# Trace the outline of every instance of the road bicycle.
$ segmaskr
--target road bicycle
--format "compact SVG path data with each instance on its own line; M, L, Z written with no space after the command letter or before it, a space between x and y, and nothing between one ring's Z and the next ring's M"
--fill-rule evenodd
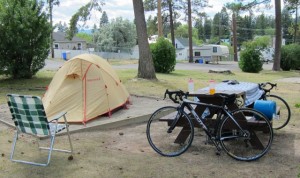
M289 106L287 102L282 98L276 95L272 94L270 94L272 89L277 87L277 86L276 82L275 84L268 82L264 83L260 83L259 86L260 89L264 90L264 94L262 95L260 99L265 100L271 100L276 102L277 109L279 113L276 114L278 114L277 117L274 117L272 123L273 129L280 129L286 126L288 123L290 119L291 115L291 111Z
M246 161L251 161L259 159L269 151L273 140L273 130L271 125L269 119L259 112L250 108L239 108L233 111L228 110L227 105L234 103L236 98L235 94L230 95L222 94L214 94L215 97L220 97L223 102L219 105L204 103L200 101L194 101L187 99L190 93L179 90L177 91L165 91L165 99L167 95L175 103L179 104L177 107L173 106L166 106L159 109L154 112L148 120L146 132L148 141L152 148L158 153L163 156L172 157L180 155L186 151L192 144L194 137L194 124L195 124L204 130L208 138L217 149L218 154L223 149L228 155L237 160ZM206 121L215 119L215 123L213 127L209 127ZM196 107L203 107L206 109L201 113L197 113L195 110ZM217 113L213 115L211 112Z

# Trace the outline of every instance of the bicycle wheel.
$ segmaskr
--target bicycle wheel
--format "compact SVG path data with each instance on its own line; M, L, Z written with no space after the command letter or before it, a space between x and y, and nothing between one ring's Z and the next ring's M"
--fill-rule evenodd
M161 155L169 157L177 156L183 153L188 149L191 144L193 140L194 134L194 129L193 124L190 119L188 115L184 112L182 113L178 112L178 107L168 106L159 109L153 113L149 120L147 124L147 128L146 132L148 141L151 146L155 151ZM170 126L178 114L182 114L181 115L177 123L175 128L169 133L168 130Z
M264 115L257 111L249 108L242 108L237 110L236 110L231 113L236 122L236 123L228 116L221 121L219 129L219 137L220 143L222 147L228 155L238 160L246 161L250 161L258 159L267 153L270 148L271 144L273 140L273 130L269 121ZM238 128L237 124L240 126Z
M284 127L288 124L289 120L290 120L291 114L290 108L286 101L280 97L276 95L267 95L266 98L268 100L275 101L276 103L277 108L279 108L280 109L278 117L275 117L272 121L272 125L274 129L280 129Z

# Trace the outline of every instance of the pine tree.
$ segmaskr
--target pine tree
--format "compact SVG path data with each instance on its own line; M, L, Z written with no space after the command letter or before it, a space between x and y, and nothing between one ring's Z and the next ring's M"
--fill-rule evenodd
M133 0L134 13L135 17L136 27L138 40L139 50L139 57L138 76L136 77L147 79L157 79L155 74L155 70L153 61L152 56L150 51L150 47L147 38L147 30L145 18L143 2L142 0Z
M104 25L109 23L108 17L106 12L104 10L100 19L100 27L103 27Z

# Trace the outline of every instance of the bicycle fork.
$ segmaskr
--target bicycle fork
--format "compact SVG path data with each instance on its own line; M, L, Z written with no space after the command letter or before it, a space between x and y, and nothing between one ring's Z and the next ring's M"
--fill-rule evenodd
M167 131L167 133L172 133L173 130L176 126L180 118L181 116L182 118L182 114L183 110L181 110L181 106L179 107L177 107L177 111L178 111L176 116L174 120L171 125Z

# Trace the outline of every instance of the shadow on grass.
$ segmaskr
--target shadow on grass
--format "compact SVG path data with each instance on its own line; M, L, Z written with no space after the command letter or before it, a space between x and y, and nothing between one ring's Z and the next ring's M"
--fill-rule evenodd
M0 84L1 82L0 89L0 104L2 104L6 102L6 97L5 99L6 94L11 93L20 94L33 95L42 96L45 92L47 87L50 83L54 75L54 71L40 71L34 76L30 79L15 79L5 76L0 76Z

